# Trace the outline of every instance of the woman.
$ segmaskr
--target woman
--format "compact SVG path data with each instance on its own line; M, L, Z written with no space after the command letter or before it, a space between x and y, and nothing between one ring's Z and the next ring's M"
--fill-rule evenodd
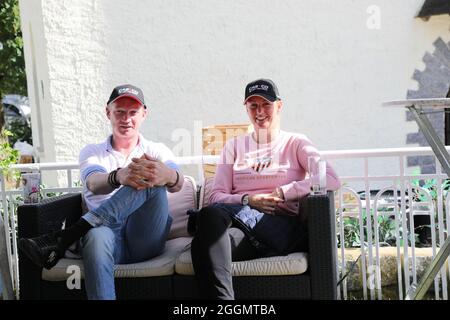
M265 256L282 255L297 251L303 246L306 232L297 216L298 210L298 200L310 193L310 182L305 177L308 165L308 156L318 156L318 151L304 135L285 132L280 130L280 116L283 105L276 86L270 79L259 79L246 85L244 103L250 120L254 127L253 133L235 138L227 142L222 152L209 201L213 204L202 209L197 217L197 230L191 247L193 266L200 291L204 298L229 300L234 299L231 270L231 261L247 260ZM334 170L327 164L327 190L337 190L340 186L340 182ZM241 230L234 229L228 230L232 226Z

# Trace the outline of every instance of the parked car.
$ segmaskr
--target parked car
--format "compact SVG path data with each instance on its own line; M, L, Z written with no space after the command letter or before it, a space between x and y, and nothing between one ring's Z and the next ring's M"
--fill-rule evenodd
M10 128L12 123L15 122L31 127L31 109L29 105L29 101L28 97L23 96L14 94L8 94L3 97L2 102L4 110L5 125L6 129Z

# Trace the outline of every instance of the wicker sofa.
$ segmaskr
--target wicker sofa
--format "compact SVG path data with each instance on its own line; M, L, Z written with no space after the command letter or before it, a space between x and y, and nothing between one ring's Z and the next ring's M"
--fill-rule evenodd
M336 299L336 256L334 201L332 191L325 196L308 196L300 201L300 217L307 220L309 240L308 252L299 252L284 256L233 262L233 283L237 299ZM176 194L168 194L170 211L173 222L164 253L153 259L140 263L125 265L117 265L115 272L117 299L195 299L199 297L193 274L193 269L190 254L190 238L187 232L187 210L206 206L212 179L205 180L201 188L197 188L196 182L190 177L186 177L183 189ZM19 252L20 299L85 299L83 268L83 262L79 259L64 258L51 270L37 268L28 258ZM33 237L62 228L63 224L69 225L76 221L83 212L81 194L74 193L47 199L38 204L21 205L18 209L18 237ZM68 289L66 280L71 274L68 267L74 265L79 266L81 273L81 289Z

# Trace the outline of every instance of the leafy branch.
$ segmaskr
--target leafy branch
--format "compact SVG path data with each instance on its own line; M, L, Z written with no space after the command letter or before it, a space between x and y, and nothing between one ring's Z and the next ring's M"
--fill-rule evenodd
M0 169L5 177L10 173L10 169L11 165L17 163L19 156L19 151L12 148L8 141L8 137L12 136L12 132L2 129L0 136Z

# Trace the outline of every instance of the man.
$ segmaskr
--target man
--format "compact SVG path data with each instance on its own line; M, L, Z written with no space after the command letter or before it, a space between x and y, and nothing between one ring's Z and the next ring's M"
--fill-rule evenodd
M141 262L152 258L162 253L172 220L168 213L167 189L170 193L179 191L183 184L184 178L173 161L173 154L164 144L147 141L139 132L140 126L147 117L148 112L141 89L128 84L115 87L106 105L106 114L112 126L112 134L105 142L86 146L80 153L80 173L84 188L83 194L88 210L74 225L64 230L30 239L20 239L19 247L36 265L50 269L63 257L66 249L81 238L81 246L84 264L86 290L88 299L115 299L114 274L114 265Z

